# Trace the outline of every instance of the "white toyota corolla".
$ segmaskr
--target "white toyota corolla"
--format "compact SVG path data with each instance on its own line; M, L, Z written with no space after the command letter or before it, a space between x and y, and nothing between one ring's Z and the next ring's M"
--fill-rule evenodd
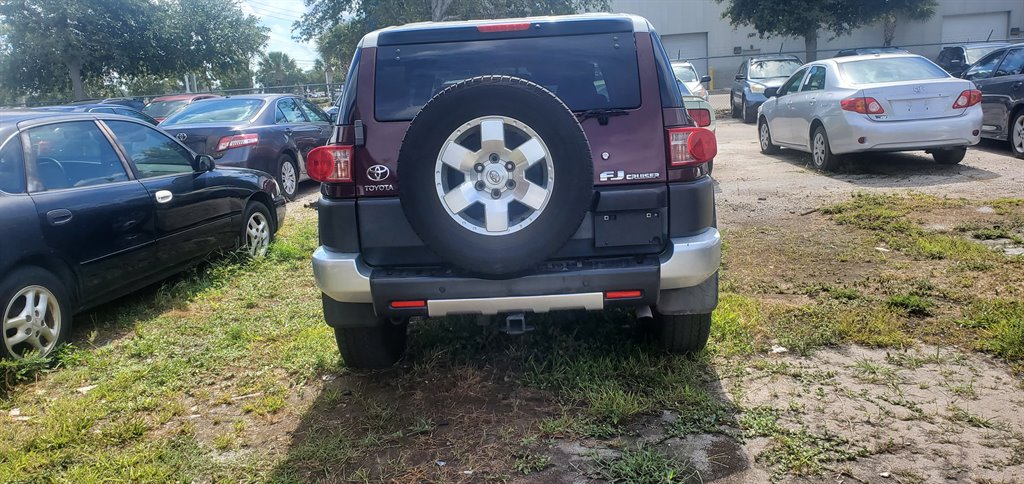
M782 147L810 152L816 168L827 170L835 168L842 154L875 151L885 152L923 150L932 154L936 162L943 164L957 164L963 159L967 146L978 143L982 121L981 94L971 81L954 78L926 58L909 54L875 54L826 59L805 64L774 92L772 87L765 91L769 98L759 109L758 131L762 153L772 154Z

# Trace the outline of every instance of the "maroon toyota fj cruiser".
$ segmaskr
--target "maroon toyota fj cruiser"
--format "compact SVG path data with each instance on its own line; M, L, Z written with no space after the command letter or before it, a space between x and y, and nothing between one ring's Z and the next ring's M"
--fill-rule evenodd
M683 353L704 348L717 302L720 242L708 165L718 150L713 132L696 126L685 111L668 56L647 19L628 15L587 14L578 16L416 24L379 30L364 36L353 57L335 129L330 144L313 150L306 159L308 174L322 183L319 207L320 246L313 255L314 276L322 291L325 319L334 328L345 363L356 368L388 367L403 355L409 318L464 314L505 315L509 331L525 329L524 314L576 309L635 308L638 317L654 318L665 348Z

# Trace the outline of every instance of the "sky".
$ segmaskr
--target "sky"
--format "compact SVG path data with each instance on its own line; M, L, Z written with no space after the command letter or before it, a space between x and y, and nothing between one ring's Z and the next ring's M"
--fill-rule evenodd
M240 7L245 12L259 17L265 27L269 28L269 40L266 51L281 51L295 59L299 67L305 70L311 69L318 56L312 43L303 43L292 39L292 23L299 19L306 10L302 0L243 0Z

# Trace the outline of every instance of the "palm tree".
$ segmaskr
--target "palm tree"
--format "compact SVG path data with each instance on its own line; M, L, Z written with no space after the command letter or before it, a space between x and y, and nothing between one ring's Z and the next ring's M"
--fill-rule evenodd
M258 68L256 76L257 81L262 87L275 86L283 86L292 82L295 78L297 73L301 75L301 71L294 60L285 53L277 51L272 51L261 57L258 64Z

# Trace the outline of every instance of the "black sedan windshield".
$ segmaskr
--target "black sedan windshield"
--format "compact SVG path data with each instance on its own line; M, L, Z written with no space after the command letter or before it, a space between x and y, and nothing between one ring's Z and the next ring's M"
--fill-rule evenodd
M265 101L258 99L219 99L196 102L179 111L166 119L161 125L166 126L181 124L237 122L246 121L252 118L259 110Z

